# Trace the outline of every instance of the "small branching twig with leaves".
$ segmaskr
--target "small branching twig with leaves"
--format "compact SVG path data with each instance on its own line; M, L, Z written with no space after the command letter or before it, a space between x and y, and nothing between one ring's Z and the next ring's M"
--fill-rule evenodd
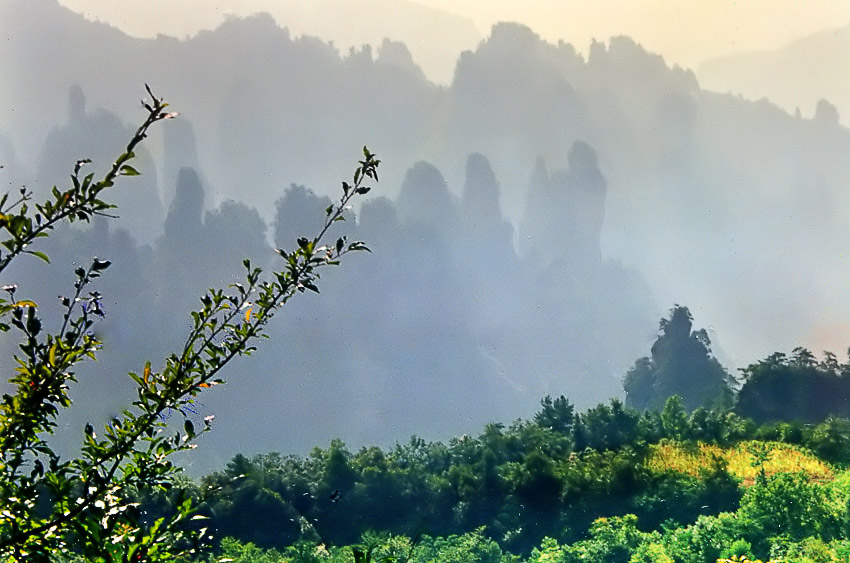
M365 146L351 184L343 182L341 199L326 209L324 224L315 238L298 238L295 250L276 249L283 266L268 276L245 260L245 282L209 291L201 298L201 308L191 313L192 327L179 352L170 355L158 370L149 361L139 373L129 373L136 385L136 397L130 406L107 424L100 435L87 423L79 456L64 461L45 440L54 431L59 410L70 407L69 384L76 381L73 366L86 358L94 359L101 344L91 332L92 324L103 315L100 294L89 287L111 264L96 257L88 268L77 268L73 296L60 298L65 311L59 331L45 335L35 302L14 300L16 286L4 287L10 298L0 301L0 321L8 317L23 337L14 378L15 393L4 395L0 404L0 558L24 561L46 560L57 550L69 550L96 561L170 561L181 554L192 553L206 531L188 523L194 508L190 499L179 500L177 514L144 524L132 496L137 491L153 488L168 489L179 470L169 459L174 453L194 448L195 437L209 430L213 417L206 417L200 429L186 416L179 432L171 430L162 413L178 411L186 415L188 408L202 390L223 383L219 372L235 357L252 353L272 316L298 292L318 292L319 268L338 264L342 255L368 249L364 243L340 238L330 245L321 244L334 222L343 221L353 198L371 190L365 182L378 180L377 169L380 162ZM48 260L48 256L27 247L62 221L87 220L114 207L101 198L103 190L112 187L117 176L139 174L130 164L135 149L155 122L177 116L164 110L168 105L148 90L153 102L142 102L149 115L105 177L96 183L91 174L79 179L82 160L75 167L71 188L62 192L54 187L52 200L30 207L31 194L24 191L18 200L6 206L7 197L0 198L0 228L9 237L0 243L7 250L0 258L0 272L22 252Z

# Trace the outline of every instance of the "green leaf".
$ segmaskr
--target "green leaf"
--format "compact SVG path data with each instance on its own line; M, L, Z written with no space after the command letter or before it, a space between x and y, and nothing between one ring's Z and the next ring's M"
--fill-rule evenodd
M144 385L142 378L137 374L134 372L129 372L128 375L137 385L142 386Z
M17 238L21 237L25 228L29 223L28 219L26 217L19 215L15 215L10 221L7 227L11 234Z
M25 253L35 256L41 259L46 263L50 263L49 257L43 252L39 251L25 251Z
M122 165L119 171L119 175L126 176L137 176L141 174L134 168L130 165Z

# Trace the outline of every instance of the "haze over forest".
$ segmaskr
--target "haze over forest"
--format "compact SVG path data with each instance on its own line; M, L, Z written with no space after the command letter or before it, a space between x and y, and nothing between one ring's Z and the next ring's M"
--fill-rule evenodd
M227 372L228 386L203 395L199 413L216 413L215 432L204 437L193 459L200 472L221 465L238 451L302 452L338 436L353 446L402 441L412 434L439 440L532 413L543 394L565 395L581 409L622 394L622 378L635 359L648 353L661 317L676 303L689 306L698 325L708 327L716 356L732 371L771 353L801 346L843 352L850 343L850 267L846 253L850 239L850 131L840 123L848 98L817 101L795 113L766 100L704 90L692 71L672 65L625 36L581 47L547 42L526 26L503 22L459 58L449 85L431 83L405 44L393 41L343 52L319 39L291 34L268 15L234 18L188 39L130 37L112 27L87 20L51 0L0 2L0 63L5 72L0 88L0 177L13 191L23 184L40 194L66 181L76 159L89 156L102 171L121 150L142 116L136 106L147 82L182 115L156 130L140 155L141 177L125 179L114 194L122 219L64 230L46 243L54 265L30 261L4 279L32 289L36 300L47 305L72 283L72 265L96 255L115 262L102 283L107 315L99 329L106 342L101 361L82 376L77 398L88 407L64 422L71 433L87 421L102 422L122 408L130 392L126 373L174 349L188 326L188 312L206 287L235 282L243 256L272 268L274 246L291 247L298 235L313 233L365 144L383 160L380 184L342 226L344 234L367 241L374 253L354 256L322 278L322 295L295 300L271 326L271 342ZM838 58L832 73L844 72Z

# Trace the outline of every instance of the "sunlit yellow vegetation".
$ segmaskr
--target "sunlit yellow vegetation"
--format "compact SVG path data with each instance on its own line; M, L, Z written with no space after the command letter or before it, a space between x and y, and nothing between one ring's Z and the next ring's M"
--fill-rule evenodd
M673 471L698 477L701 470L710 470L716 458L724 460L730 473L735 477L742 480L744 485L751 485L759 471L753 453L749 450L757 443L752 441L744 441L731 448L725 448L715 445L701 443L691 446L681 443L669 442L652 445L647 464L650 469L658 472ZM834 478L834 471L828 464L820 460L805 449L792 445L775 442L758 442L769 447L769 458L764 464L764 470L767 475L789 472L805 472L812 480L827 481Z
M764 562L760 559L750 559L745 556L737 557L739 556L734 556L728 559L725 558L717 560L717 563L782 563L781 560L771 560Z

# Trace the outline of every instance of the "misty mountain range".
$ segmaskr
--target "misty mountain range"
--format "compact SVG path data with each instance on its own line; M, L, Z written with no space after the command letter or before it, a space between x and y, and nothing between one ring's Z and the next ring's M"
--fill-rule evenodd
M825 98L837 106L846 125L850 116L850 83L842 65L850 56L850 24L840 27L822 31L795 41L776 50L735 54L706 61L699 66L698 73L701 82L705 88L725 92L739 93L748 98L755 99L765 97L790 112L801 111L804 115L814 109L818 100Z
M415 432L430 440L478 430L484 422L527 416L544 394L564 394L581 409L622 393L621 379L635 358L647 354L659 320L675 302L689 306L700 325L711 327L716 354L731 370L781 349L850 343L847 245L850 240L850 131L840 125L838 109L826 100L795 116L770 103L705 91L690 70L672 67L625 36L593 44L586 59L567 43L549 44L520 24L500 23L475 50L463 53L446 88L429 82L404 44L392 41L343 53L319 39L292 36L266 15L232 20L190 39L133 39L104 24L89 22L50 0L0 3L3 112L0 116L0 178L13 189L24 183L38 194L66 181L76 159L90 156L103 169L124 145L141 115L136 106L146 81L182 115L156 131L138 154L142 177L126 179L115 193L121 220L62 230L46 244L52 266L28 261L6 279L29 289L45 308L71 283L72 266L96 255L115 262L102 284L107 315L99 329L107 342L100 363L83 376L77 397L87 408L64 421L71 444L86 420L101 421L123 407L130 387L124 374L168 353L188 327L188 312L205 287L235 282L244 255L269 268L275 264L271 245L291 247L298 235L313 233L365 144L383 160L380 184L342 227L345 234L366 240L374 253L354 256L322 278L322 295L295 300L271 327L272 341L226 374L231 384L201 397L200 412L217 414L216 427L193 457L200 472L221 465L237 451L304 451L337 435L353 445L402 441Z

